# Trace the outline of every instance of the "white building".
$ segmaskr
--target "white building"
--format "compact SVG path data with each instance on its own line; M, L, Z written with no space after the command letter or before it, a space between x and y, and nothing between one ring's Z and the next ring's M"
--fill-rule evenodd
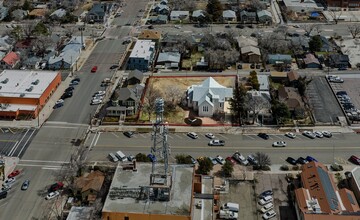
M144 71L148 71L151 66L153 62L153 58L155 50L155 42L154 42L150 40L138 40L135 45L129 57L127 69L132 70L139 69L137 70Z

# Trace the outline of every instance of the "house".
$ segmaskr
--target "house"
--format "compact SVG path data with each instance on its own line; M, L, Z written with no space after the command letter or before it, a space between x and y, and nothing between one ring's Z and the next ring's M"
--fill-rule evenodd
M40 66L39 65L42 60L42 58L41 57L33 56L29 56L31 57L27 57L22 63L24 68L25 67L27 69L39 69Z
M95 22L100 23L104 22L105 17L106 13L107 7L106 3L95 3L89 12L87 13L86 17L86 21L90 23L94 23Z
M183 38L183 35L179 35L174 33L175 34L170 33L166 33L163 36L162 40L161 38L161 48L167 47L171 47L175 46L181 42L182 42Z
M257 14L258 19L259 23L270 24L271 24L273 20L272 21L272 16L271 12L270 12L267 10L260 10L262 11L258 11Z
M14 48L15 50L16 51L20 53L25 53L32 49L32 44L34 40L35 39L30 38L26 38L28 39L20 40L16 43Z
M71 206L71 208L67 217L66 220L80 220L91 219L95 214L95 212L94 207L90 207L80 206L82 207L76 206Z
M155 49L155 42L154 42L150 40L138 40L135 45L129 57L128 62L127 69L132 70L139 69L137 70L144 71L148 71L151 67L152 66Z
M269 54L268 57L268 63L271 64L275 65L276 64L291 64L292 60L292 59L291 55L283 54Z
M6 35L2 37L0 37L0 51L7 52L11 50L12 50L13 46L14 40L7 35Z
M241 51L241 57L244 62L253 63L260 63L261 59L261 55L260 50L258 47L250 46L245 46L240 49Z
M233 89L221 85L217 82L211 77L210 76L199 85L193 85L189 87L186 92L187 95L188 107L193 109L198 112L199 117L209 117L213 116L216 112L227 112L227 103L233 95Z
M317 11L322 11L324 10L324 6L316 1L314 0L283 0L283 3L286 9L286 10L291 11L298 13L307 13Z
M11 12L11 16L14 20L19 21L23 19L28 15L28 11L20 9L17 9Z
M119 106L127 108L125 110L125 116L133 115L137 112L139 104L140 99L143 91L143 86L139 84L137 84L133 88L125 87L127 88L122 88L115 90Z
M229 10L224 10L222 14L223 20L225 22L236 22L237 18L235 11Z
M240 49L241 48L247 46L252 46L257 47L258 45L257 39L253 37L249 37L241 35L241 36L236 37L237 42Z
M329 62L331 67L339 68L344 67L346 68L350 66L349 62L349 58L348 55L336 54L330 54L329 57Z
M149 30L142 30L138 37L138 39L143 40L151 40L157 42L158 44L161 38L161 31Z
M257 74L257 78L260 86L259 87L259 91L264 92L269 92L270 88L269 78L268 75L263 75Z
M181 54L178 52L162 52L161 54L160 52L156 63L156 67L161 66L167 69L178 69L181 58Z
M193 11L193 12L191 16L191 19L195 21L197 21L205 18L206 16L205 17L205 12L202 10L197 10Z
M2 69L12 69L17 65L20 60L20 55L12 51L7 54L1 59L0 64Z
M248 91L247 92L247 102L251 102L254 104L249 104L249 109L247 113L248 114L248 118L254 121L262 124L266 123L270 123L273 121L273 117L271 111L271 105L270 100L271 102L271 97L269 91L264 91L250 90ZM254 113L258 117L254 118L255 117Z
M160 3L162 5L167 5L168 4L168 0L161 0Z
M289 110L292 112L296 111L300 112L304 112L305 111L304 104L300 95L297 88L291 87L287 87L281 86L280 88L279 86L278 92L279 100L283 102L287 105Z
M320 68L321 66L320 62L319 61L313 54L309 53L310 54L306 54L305 58L303 60L306 68Z
M154 24L166 24L168 21L168 16L166 15L160 15L162 14L158 15L154 17L154 16L149 18L148 21L149 23Z
M320 38L322 42L322 47L320 49L321 52L330 52L334 50L334 45L325 37L321 35L320 34Z
M155 6L153 10L154 10L155 13L163 15L169 15L170 11L170 10L169 6L161 4L159 4Z
M129 85L133 85L140 84L143 82L144 77L144 73L138 70L133 70L135 71L131 71L128 75L127 83L125 84Z
M272 71L271 70L270 75L272 82L278 83L282 83L282 84L286 82L287 80L287 73L285 72Z
M318 220L343 220L358 219L360 209L353 192L346 188L338 189L336 183L335 183L333 174L328 170L327 166L315 161L313 161L301 166L301 170L300 177L298 178L300 186L296 187L293 193L294 195L294 204L296 216L296 219L309 220L317 219Z
M299 36L292 36L290 40L291 40L291 45L294 45L295 48L300 48L304 51L308 51L309 49L309 38L308 38L301 35L297 35Z
M44 18L48 11L48 9L46 8L37 8L33 9L33 10L29 12L28 16L29 16L42 19L43 18Z
M257 17L256 12L251 12L244 10L243 9L240 13L240 20L244 23L256 23L256 21Z
M81 197L81 198L83 202L85 201L89 203L89 204L93 204L101 190L105 178L105 174L100 171L94 171L90 173L77 178L74 183L75 187L75 191L74 193L77 197Z
M173 21L179 21L188 20L189 18L189 11L171 11L170 16L170 20Z
M65 9L61 8L53 12L50 16L52 19L59 19L65 16L67 12Z
M287 76L288 81L294 88L297 85L299 77L298 73L295 71L293 70L289 72L288 71Z
M6 17L8 16L9 12L8 8L3 6L0 6L0 21L1 21Z

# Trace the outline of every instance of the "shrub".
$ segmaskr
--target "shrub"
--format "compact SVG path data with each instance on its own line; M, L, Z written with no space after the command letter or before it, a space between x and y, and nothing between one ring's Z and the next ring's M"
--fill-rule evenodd
M292 170L296 171L300 169L301 168L297 165L295 166L294 167L293 165Z
M280 170L284 171L288 171L289 170L289 166L287 165L282 165L280 168Z

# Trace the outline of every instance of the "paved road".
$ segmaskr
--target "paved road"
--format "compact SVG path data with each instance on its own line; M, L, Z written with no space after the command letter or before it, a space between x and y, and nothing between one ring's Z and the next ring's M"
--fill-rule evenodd
M15 129L11 128L9 129L1 129L0 136L0 155L10 156L17 157L21 157L25 152L31 142L31 141L36 134L38 130L31 128L27 128Z
M349 163L345 160L352 154L356 154L360 137L355 134L334 134L332 138L310 139L300 134L297 135L296 139L290 139L281 134L275 135L270 135L270 140L264 140L254 135L242 135L220 134L215 134L218 138L226 141L226 146L222 147L210 147L206 144L210 141L203 134L199 134L199 138L195 140L191 139L184 133L169 134L168 142L171 148L171 156L173 160L176 154L189 154L194 157L203 156L214 156L219 155L226 157L237 151L241 152L245 155L259 151L269 154L274 164L282 164L288 156L296 157L311 155L318 159L324 163L331 163L334 159L340 163ZM108 161L107 155L111 152L115 152L121 150L128 155L135 155L140 152L145 153L150 153L151 137L151 133L146 133L136 134L133 138L129 139L121 133L115 132L102 133L92 134L86 142L87 145L90 146L91 150L87 159L89 161ZM272 143L281 140L287 141L287 148L275 148L271 147Z

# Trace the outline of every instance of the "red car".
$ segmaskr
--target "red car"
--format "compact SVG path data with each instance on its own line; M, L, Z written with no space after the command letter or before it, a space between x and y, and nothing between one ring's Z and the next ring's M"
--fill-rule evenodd
M228 161L232 163L234 165L238 164L237 163L233 158L229 156L229 157L226 158L226 161Z
M8 178L11 178L16 176L20 174L20 170L16 170L14 171L8 175Z
M97 70L97 66L94 66L91 70L92 73L95 73Z
M52 192L62 189L64 185L62 182L58 182L53 184L52 184L49 189L49 190L47 191Z
M360 158L354 155L352 155L349 159L349 161L357 165L360 165Z

